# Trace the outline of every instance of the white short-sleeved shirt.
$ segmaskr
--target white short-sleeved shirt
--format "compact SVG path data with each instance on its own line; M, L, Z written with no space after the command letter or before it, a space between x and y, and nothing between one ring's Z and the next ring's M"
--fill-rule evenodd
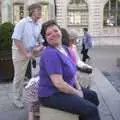
M16 39L22 41L23 44L25 48L29 51L39 42L44 42L44 41L40 33L41 31L42 25L43 24L39 22L35 22L29 17L25 17L27 18L24 18L17 23L14 29L14 31L12 35L13 42L12 49L18 49L16 45L14 43L14 39Z

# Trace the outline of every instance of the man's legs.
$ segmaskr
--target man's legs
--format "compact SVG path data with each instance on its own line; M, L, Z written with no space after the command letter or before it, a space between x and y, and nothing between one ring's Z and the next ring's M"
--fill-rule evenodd
M84 49L82 61L85 62L87 61L85 60L90 58L88 55L88 49Z
M32 74L32 70L31 59L28 63L27 68L25 75L25 76L24 80L26 81L25 85L27 83L30 78L31 80Z
M53 108L62 110L68 112L78 114L80 115L80 120L100 120L99 114L98 111L97 106L91 102L85 99L75 95L61 93L57 93L49 97L44 98L40 98L40 102L45 106L51 107ZM89 94L91 94L92 95L90 91ZM94 97L93 95L92 97Z
M13 62L14 68L14 72L13 87L13 96L14 102L16 105L16 106L21 108L22 107L24 106L21 104L20 105L22 94L23 96L23 91L24 81L25 73L27 68L28 62L28 60L21 60L23 61L19 61Z
M85 62L86 62L88 49L85 49L85 45L83 43L82 45L82 49L81 53L83 56L82 57L82 61Z
M90 56L88 54L88 50L90 49L86 49L86 58L89 59L90 59Z
M23 93L21 92L23 92L24 80L25 74L29 60L30 59L25 58L18 50L12 50L12 56L14 69L14 73L13 86L13 98L14 102L17 107L22 108L23 106L22 101L21 103L21 98Z

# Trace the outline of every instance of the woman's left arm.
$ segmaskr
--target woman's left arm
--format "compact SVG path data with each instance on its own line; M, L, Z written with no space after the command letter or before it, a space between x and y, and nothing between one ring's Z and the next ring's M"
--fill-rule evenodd
M81 90L81 87L77 78L77 73L76 71L75 81L75 85L74 85L77 90Z

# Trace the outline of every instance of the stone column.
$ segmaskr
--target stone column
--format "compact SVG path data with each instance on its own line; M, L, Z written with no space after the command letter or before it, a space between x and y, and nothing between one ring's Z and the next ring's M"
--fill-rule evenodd
M2 2L1 8L2 10L2 23L6 22L10 21L8 22L12 22L12 2L9 0L5 0L3 1Z
M56 19L55 10L56 9L55 6L55 0L49 0L49 11L48 9L49 18L54 19Z
M102 5L100 0L89 0L88 5L89 3L89 30L92 34L94 36L100 36L101 34L102 27L103 25L102 26L103 22L103 16L102 18L103 14L103 10L101 6Z
M56 19L58 23L61 27L67 27L67 5L68 1L66 0L56 0L57 10L57 15Z

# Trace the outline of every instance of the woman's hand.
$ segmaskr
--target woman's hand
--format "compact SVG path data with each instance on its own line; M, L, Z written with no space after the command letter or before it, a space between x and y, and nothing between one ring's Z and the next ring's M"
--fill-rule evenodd
M43 50L44 48L44 46L42 45L38 45L33 48L33 52L39 52Z
M38 45L34 47L32 51L32 52L35 57L39 57L41 52L45 47L42 45Z
M83 99L84 95L82 89L78 89L78 96L82 97Z
M53 75L50 75L50 77L52 82L58 90L64 93L67 93L68 94L78 95L78 96L83 97L83 92L82 92L82 89L81 89L81 92L80 89L78 90L73 87L66 82L63 79L62 75L59 75L59 74L53 74ZM81 87L80 88L81 88Z
M34 58L31 52L28 52L25 56L30 59Z

